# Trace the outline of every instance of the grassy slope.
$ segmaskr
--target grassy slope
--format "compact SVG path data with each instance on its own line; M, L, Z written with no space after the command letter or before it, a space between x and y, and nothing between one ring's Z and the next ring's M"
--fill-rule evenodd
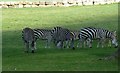
M118 69L117 64L117 60L107 61L97 61L98 58L106 56L110 54L117 49L111 48L96 48L95 46L91 49L79 49L77 47L75 51L74 51L70 49L58 50L60 49L53 48L49 49L45 49L44 46L46 44L42 44L46 41L38 41L37 44L38 50L37 48L37 53L33 54L27 54L23 53L24 45L23 47L23 42L21 39L21 31L24 27L41 28L51 28L55 26L59 26L66 27L73 30L78 30L83 27L89 26L100 27L105 28L111 30L117 30L118 22L117 15L118 17L117 8L117 4L113 4L109 5L94 6L74 7L58 7L38 8L32 8L12 9L3 9L3 32L3 69L4 71L9 70L29 70L45 70L49 71L54 70L63 70L67 71L76 70L85 71L85 70L89 71L93 70L102 71L106 71L108 70L113 71Z

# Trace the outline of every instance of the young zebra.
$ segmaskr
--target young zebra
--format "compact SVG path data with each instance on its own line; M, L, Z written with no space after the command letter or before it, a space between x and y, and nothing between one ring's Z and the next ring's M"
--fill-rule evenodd
M34 31L30 28L24 28L22 32L22 38L24 42L26 48L25 52L29 52L30 48L31 48L33 54L35 49L36 49L35 43L36 39L35 41Z
M67 44L63 47L68 47L70 41L70 47L74 49L74 36L73 35L68 29L60 27L54 27L52 30L52 36L55 44L58 48L62 48L64 44L64 40L66 43Z
M116 46L114 47L118 47L118 45L116 35L116 31L112 32L108 30L100 28L86 27L87 28L82 28L80 31L80 32L78 36L80 40L80 44L82 42L86 42L89 47L92 47L92 40L96 40L94 39L99 40L97 47L99 47L101 45L103 47L104 47L104 43L106 39L107 39L111 40L112 44Z

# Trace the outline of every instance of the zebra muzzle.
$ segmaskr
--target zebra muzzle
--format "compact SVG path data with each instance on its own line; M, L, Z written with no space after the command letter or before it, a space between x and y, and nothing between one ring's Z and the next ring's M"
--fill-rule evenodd
M118 46L115 46L115 48L118 48Z

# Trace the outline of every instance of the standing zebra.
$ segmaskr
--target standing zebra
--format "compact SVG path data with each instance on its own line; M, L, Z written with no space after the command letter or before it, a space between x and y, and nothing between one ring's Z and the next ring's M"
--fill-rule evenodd
M116 37L116 31L112 32L111 32L108 30L100 28L86 27L87 28L82 28L80 31L79 35L78 36L80 40L80 44L82 42L86 42L89 47L92 47L92 40L97 39L99 40L97 47L99 47L101 45L103 47L105 46L103 45L106 39L110 39L113 45L115 45L115 47L118 47L118 45Z
M50 43L52 39L51 32L51 30L43 29L34 29L28 28L24 28L22 32L22 36L23 40L25 43L27 50L26 49L27 53L30 47L29 46L30 43L32 48L32 53L34 53L34 51L36 48L36 42L39 38L40 39L46 40L46 44L45 48L50 48Z
M22 32L22 38L26 47L26 48L25 52L29 52L30 47L32 51L33 54L34 52L34 51L36 48L35 44L35 40L34 31L30 28L24 28Z
M68 47L69 43L70 42L71 42L70 45L70 47L74 49L74 36L73 35L68 29L60 27L54 27L52 30L52 36L55 44L58 48L62 48L65 40L66 44L64 47Z

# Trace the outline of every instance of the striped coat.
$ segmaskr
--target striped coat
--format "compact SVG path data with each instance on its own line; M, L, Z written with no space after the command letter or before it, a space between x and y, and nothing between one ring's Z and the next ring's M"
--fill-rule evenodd
M103 47L105 46L103 45L106 39L110 39L111 40L113 45L115 45L116 48L118 45L116 36L116 32L112 32L108 30L100 28L88 27L85 28L82 28L80 31L79 36L78 36L80 40L80 42L81 42L85 41L83 42L87 41L87 45L90 47L92 47L92 40L98 40L99 41L97 47L99 47L101 45Z
M74 49L74 36L68 29L60 27L54 27L52 31L53 31L53 38L55 43L58 48L63 48L63 45L64 45L64 47L68 47L69 45L69 41L70 43L70 47ZM65 46L64 44L65 41L66 43L66 44Z
M39 39L46 40L46 44L45 48L50 48L50 43L52 39L52 34L51 30L45 29L34 29L34 33L36 40Z

